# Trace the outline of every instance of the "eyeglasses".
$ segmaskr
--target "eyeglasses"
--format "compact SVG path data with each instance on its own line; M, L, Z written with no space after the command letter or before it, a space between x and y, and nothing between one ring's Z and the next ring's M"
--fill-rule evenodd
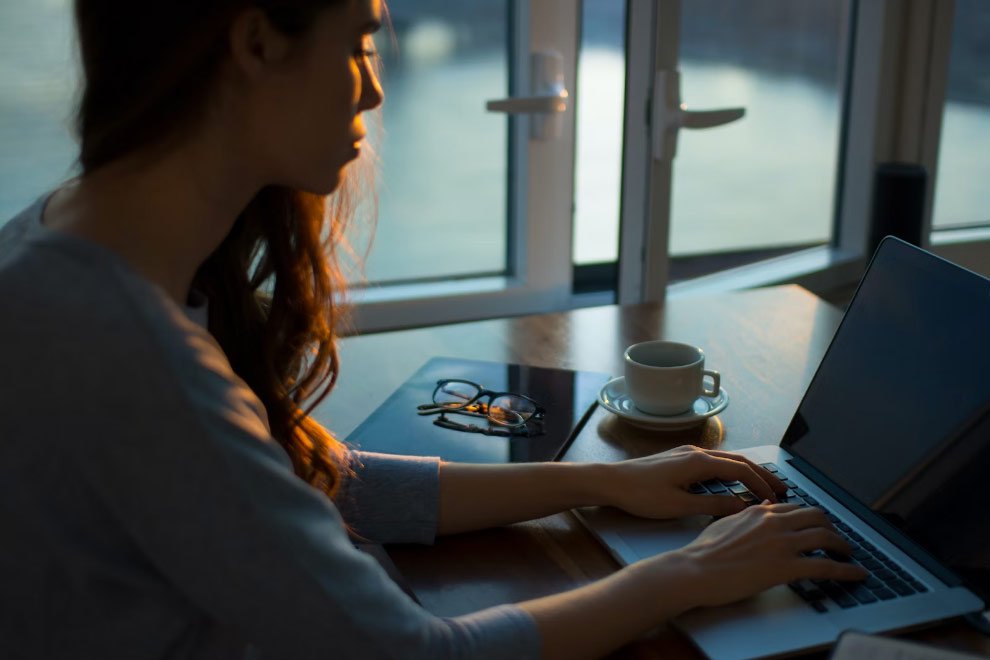
M417 406L418 415L426 415L440 413L440 418L433 423L441 426L468 431L485 433L485 429L472 425L462 425L445 418L445 413L454 413L486 418L489 422L519 435L534 435L538 433L523 432L528 422L541 422L545 415L545 409L532 399L524 395L508 392L498 392L486 389L480 385L471 381L456 379L439 380L432 396L433 403ZM506 435L503 433L486 433L490 435Z

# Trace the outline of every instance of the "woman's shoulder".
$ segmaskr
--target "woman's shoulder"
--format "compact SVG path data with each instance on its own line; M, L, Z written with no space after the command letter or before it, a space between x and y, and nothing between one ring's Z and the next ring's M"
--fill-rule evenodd
M154 383L201 387L204 379L217 387L240 385L221 349L203 325L202 310L185 309L174 303L163 290L136 274L123 260L103 247L69 235L35 228L31 208L0 229L0 304L5 319L0 325L0 364L2 373L28 373L48 382L63 380L68 373L77 386L98 387L105 392L132 387L135 392ZM168 380L147 377L152 373L169 376Z

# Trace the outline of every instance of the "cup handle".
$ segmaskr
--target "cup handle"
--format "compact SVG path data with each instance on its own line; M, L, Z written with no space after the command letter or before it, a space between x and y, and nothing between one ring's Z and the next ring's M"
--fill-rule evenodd
M718 371L708 370L703 370L703 377L708 376L712 378L713 384L711 391L704 387L704 380L702 386L702 394L707 397L714 397L718 396L720 389L720 374Z

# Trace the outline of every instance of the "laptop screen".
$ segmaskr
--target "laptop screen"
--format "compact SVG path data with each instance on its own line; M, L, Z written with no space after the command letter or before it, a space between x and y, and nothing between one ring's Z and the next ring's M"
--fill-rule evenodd
M898 240L886 239L880 246L781 444L897 527L954 571L975 592L990 603L990 334L990 281Z

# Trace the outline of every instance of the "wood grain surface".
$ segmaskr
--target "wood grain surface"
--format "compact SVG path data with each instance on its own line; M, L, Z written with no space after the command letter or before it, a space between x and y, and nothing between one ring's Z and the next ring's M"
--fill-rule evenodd
M661 337L698 345L706 351L706 367L722 372L722 387L731 395L729 408L702 426L683 431L659 433L637 429L598 407L570 450L566 460L609 461L660 451L684 444L736 449L779 442L841 319L841 312L798 286L782 286L721 295L669 300L664 307L654 304L603 307L352 337L341 341L342 368L338 388L313 414L340 437L345 437L431 356L450 356L622 374L622 353L629 344ZM569 512L526 523L439 539L434 546L392 546L387 551L423 606L438 615L451 616L570 589L616 571L617 564ZM620 650L615 658L701 658L686 639L663 625L646 638ZM950 646L990 653L990 643L961 623L950 623L911 636Z

